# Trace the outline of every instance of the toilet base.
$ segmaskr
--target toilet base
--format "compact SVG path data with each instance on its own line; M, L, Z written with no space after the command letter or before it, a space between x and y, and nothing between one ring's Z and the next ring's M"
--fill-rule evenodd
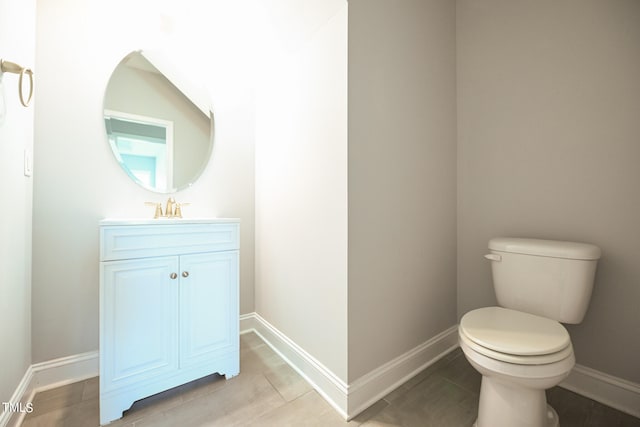
M544 427L559 427L559 418L556 411L551 406L547 404L547 416L548 424ZM476 419L472 427L478 427L478 424Z
M559 422L557 413L551 406L547 404L545 390L528 388L492 377L483 376L482 381L478 414L474 427L559 427Z

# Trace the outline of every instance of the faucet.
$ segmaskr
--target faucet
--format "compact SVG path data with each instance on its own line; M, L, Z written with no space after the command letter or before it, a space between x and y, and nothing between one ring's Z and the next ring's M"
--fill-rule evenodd
M169 197L166 203L166 207L163 214L162 203L152 202L145 202L145 205L154 206L155 210L154 219L161 218L182 218L182 211L181 207L189 205L191 203L177 203L173 197Z
M174 214L175 199L171 197L169 197L166 203L165 214L164 216L169 217L169 218L174 217L175 212Z

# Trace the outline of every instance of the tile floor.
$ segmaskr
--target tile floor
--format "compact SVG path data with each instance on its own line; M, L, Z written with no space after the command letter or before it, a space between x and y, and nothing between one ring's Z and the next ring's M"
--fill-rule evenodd
M345 422L320 395L316 392L268 346L254 333L241 335L241 375L229 380L213 375L137 402L121 419L111 423L109 427L124 427L267 426L316 426L321 427L344 426L383 427L395 426L448 427L471 426L476 416L480 376L468 363L459 349L451 353L392 392L350 422ZM98 377L36 394L33 403L34 411L25 417L21 427L97 427L99 418ZM548 399L560 415L562 427L640 427L640 420L558 387L548 391Z

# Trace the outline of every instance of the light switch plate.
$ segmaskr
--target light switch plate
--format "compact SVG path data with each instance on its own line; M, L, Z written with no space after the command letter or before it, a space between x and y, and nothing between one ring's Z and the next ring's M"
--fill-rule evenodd
M32 153L30 149L25 149L24 152L24 175L28 177L31 177L33 173L33 158Z

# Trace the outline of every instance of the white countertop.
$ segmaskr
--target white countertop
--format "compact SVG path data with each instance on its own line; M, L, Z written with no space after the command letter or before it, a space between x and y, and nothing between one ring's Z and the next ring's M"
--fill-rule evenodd
M104 226L115 225L119 226L134 225L164 225L187 224L223 223L239 223L241 219L237 218L198 217L194 218L159 218L155 219L151 218L107 218L100 220L99 225Z

